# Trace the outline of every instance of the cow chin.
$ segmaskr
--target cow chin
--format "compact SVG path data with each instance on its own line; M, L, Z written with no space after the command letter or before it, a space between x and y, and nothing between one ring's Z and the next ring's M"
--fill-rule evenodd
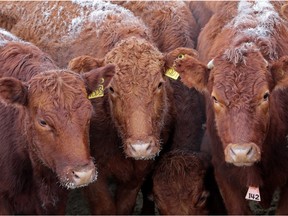
M64 175L62 175L59 178L61 186L62 186L68 189L73 189L87 186L89 184L97 180L98 174L98 173L94 165L90 164L80 168L66 168L64 172L63 171Z
M148 160L153 159L157 156L159 155L160 149L159 142L155 141L155 139L151 137L152 138L150 138L143 140L137 140L127 139L125 144L124 146L124 150L126 157L130 157L135 159L136 160Z

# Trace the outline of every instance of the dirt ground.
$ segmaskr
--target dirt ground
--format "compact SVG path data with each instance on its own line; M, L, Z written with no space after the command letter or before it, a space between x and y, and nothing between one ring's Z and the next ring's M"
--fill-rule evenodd
M92 214L90 212L88 203L82 195L80 189L76 189L71 191L69 196L67 209L66 210L66 214L69 215L88 215ZM139 193L137 198L137 202L134 211L133 215L139 215L141 211L142 203L142 195L143 194Z

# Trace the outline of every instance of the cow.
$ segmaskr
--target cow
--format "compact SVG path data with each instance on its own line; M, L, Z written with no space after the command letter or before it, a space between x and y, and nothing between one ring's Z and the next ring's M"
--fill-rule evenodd
M116 74L117 80L113 79L109 94L110 98L106 99L109 103L112 110L108 115L112 115L112 124L117 127L110 129L111 133L129 134L130 126L134 131L133 133L140 142L140 137L137 131L147 131L147 122L143 121L146 119L152 123L160 123L158 119L153 120L155 114L159 116L160 112L164 121L159 128L157 124L148 129L153 136L160 137L163 143L162 148L167 148L166 140L165 136L160 134L167 130L172 135L169 135L170 141L179 145L188 144L192 146L191 148L199 149L199 143L201 139L202 127L201 129L203 113L199 105L201 101L200 95L193 91L189 91L185 86L185 90L183 86L172 82L165 77L163 73L165 66L164 57L153 44L154 38L150 35L148 39L143 40L143 35L135 39L128 34L123 40L116 40L115 47L110 50L106 55L104 61L108 62L110 61L119 66L119 75ZM107 173L107 178L113 174L118 182L118 186L121 190L118 191L116 204L112 203L110 209L112 209L113 205L116 205L116 210L109 213L130 214L133 206L134 206L135 198L144 179L151 170L151 161L138 161L136 162L128 158L123 161L123 157L131 155L125 148L127 148L126 137L122 135L123 136L110 143L115 147L110 147L110 151L116 147L124 143L124 155L120 152L118 157L113 161L110 159L109 169L105 169ZM86 55L84 56L78 57L70 61L69 68L78 71L85 71L103 64L103 59L95 58ZM155 94L149 84L147 88L145 95L136 92L141 90L140 81L136 81L138 79L143 79L142 82L153 83L150 79L157 80L158 75L160 75L159 79L164 81L163 83L159 82L158 87L162 88L164 98L161 99L157 98L157 91L155 96ZM90 197L94 196L94 202L99 205L92 204L92 213L103 214L104 210L100 211L101 205L104 206L103 201L100 201L100 195L92 194L95 190L103 196L103 187L99 183L91 193L90 191ZM158 108L154 107L154 111L149 111L145 114L143 113L137 113L138 107L145 107L147 110L147 102L152 104L157 100L162 103ZM101 131L93 129L93 123L92 121L91 134L91 140L93 140L105 131L109 128L107 127ZM127 89L135 88L135 95L131 94L125 93L124 89L120 89L123 83L126 83ZM160 74L149 75L145 77L139 74L145 71L159 71ZM99 120L104 116L102 112L98 117L95 117L95 125L100 124L96 122L104 122L105 120ZM136 85L127 84L132 82L128 76L130 77L133 71L135 81ZM191 128L185 127L188 123L189 122L195 120L193 123L195 127ZM153 59L162 62L162 64L152 66ZM182 101L187 101L184 97L185 95L191 99L185 105ZM105 39L99 44L107 44L107 39L103 37L100 37ZM124 176L119 174L123 170L127 170ZM144 165L148 168L141 168L140 172L136 170ZM150 69L145 69L140 65L146 65ZM132 199L128 200L128 191ZM144 51L150 54L147 56L142 52ZM144 159L151 158L151 156L143 157ZM142 101L141 104L138 98L139 95ZM174 126L171 126L171 119L174 123ZM145 29L145 27L142 23L143 27L138 30ZM119 110L127 110L127 113ZM142 125L137 129L136 125ZM132 69L132 71L127 70L126 68ZM134 18L136 24L137 17ZM107 25L109 25L109 21L106 21ZM133 111L133 107L135 107L136 111ZM95 147L95 152L99 147ZM132 195L130 190L134 190ZM111 171L112 166L115 170ZM107 206L107 199L105 199L106 205ZM171 91L171 85L174 91ZM109 212L108 208L105 213ZM131 178L135 178L133 182ZM103 183L107 184L107 180ZM95 185L100 182L98 180ZM120 209L124 207L128 209ZM169 46L172 47L172 42ZM156 58L155 53L158 53ZM134 112L135 117L132 116ZM127 188L128 184L130 188ZM130 200L134 202L132 204ZM148 162L149 166L146 165ZM150 147L148 147L149 152ZM117 168L115 167L117 163Z
M69 60L69 68L80 73L111 63L116 64L116 74L102 97L92 99L93 106L97 108L92 118L90 130L91 153L95 158L99 174L97 181L89 185L85 190L89 200L92 214L131 214L134 206L136 197L141 185L154 163L154 159L169 141L176 140L180 143L185 141L186 137L181 135L182 130L178 129L178 134L174 133L176 127L173 123L179 114L175 113L174 105L182 100L183 96L172 89L170 83L165 75L165 55L159 51L153 41L151 32L141 20L128 10L108 2L96 1L75 1L71 2L37 2L31 12L27 14L14 25L11 31L25 39L33 42L51 55L60 67L66 66ZM116 184L115 201L109 190L109 182ZM200 107L195 106L194 115L199 118ZM196 96L194 104L198 104L200 99ZM184 124L180 126L186 130L190 130ZM5 4L1 9L5 11ZM198 129L198 123L194 122ZM69 15L65 12L69 10ZM184 122L188 121L187 117Z
M154 200L159 212L165 212L165 214L198 214L207 212L211 213L226 214L225 208L213 176L213 170L209 156L196 159L200 161L206 159L204 163L208 165L200 170L206 175L200 175L200 171L195 169L194 174L192 167L190 172L176 178L174 174L179 168L166 163L168 157L170 161L175 160L182 164L189 164L190 154L201 155L206 153L199 153L201 141L205 127L203 127L205 120L205 105L201 94L197 92L194 88L189 90L187 87L183 86L180 80L169 79L174 91L174 98L178 98L175 106L176 114L175 129L174 133L180 136L175 136L171 146L164 148L156 162L161 164L161 169L156 169L152 171L151 177L153 182L148 178L142 187L143 203L142 214L154 214L155 209L150 200ZM141 18L152 31L153 40L162 52L168 52L178 47L184 47L195 48L197 43L197 37L199 33L199 28L191 13L188 6L183 1L171 2L154 2L122 1L116 3L130 10L136 15ZM191 202L186 202L188 200L196 202L195 197L201 197L202 194L209 194L208 199L203 200L203 203L199 206L191 206ZM182 194L186 201L181 199L176 200L181 203L181 208L173 208L178 204L171 205L176 197L181 197ZM173 188L173 184L180 186L170 190L170 196L161 195L169 187ZM169 180L164 186L162 181L158 176L165 176L165 179L173 179L173 183ZM172 152L182 152L183 158L179 159L177 154ZM185 196L181 191L187 190L192 193L182 192L190 195L190 197ZM192 180L198 174L203 178ZM161 203L159 199L153 199L153 197L161 197ZM195 4L200 4L203 2L195 2ZM190 188L185 187L190 183ZM180 190L182 184L184 189ZM161 173L165 169L165 174ZM152 191L152 187L157 188ZM195 114L195 110L200 110L196 113ZM211 154L210 151L205 154ZM204 182L206 186L204 191ZM187 182L186 185L181 183Z
M193 215L208 214L207 207L207 200L209 196L209 192L205 183L205 178L209 166L210 159L208 154L193 151L189 151L189 149L175 149L164 154L157 164L154 172L153 173L153 189L154 199L160 214L171 215L179 214L184 215Z
M103 88L108 85L115 71L115 66L111 64L86 73L85 75L80 75L66 69L59 69L49 55L45 53L33 44L21 40L14 35L0 28L0 142L0 167L1 171L0 184L0 214L65 214L65 206L68 190L85 186L97 179L97 170L94 163L94 159L90 156L89 141L89 124L93 109L92 105L87 96L101 84Z
M286 202L288 194L287 176L288 166L287 138L288 130L288 116L287 112L288 94L287 88L288 82L287 66L288 60L288 34L287 23L279 14L283 2L253 1L225 2L214 14L199 35L198 54L193 49L180 48L171 52L167 56L169 64L179 73L184 84L190 87L194 87L205 95L207 106L206 112L207 116L207 131L212 143L212 162L215 169L215 176L229 214L251 214L246 198L258 201L265 207L270 204L275 188L280 188L280 199L277 207L276 214L288 214Z
M195 48L197 43L197 38L200 30L189 8L184 1L167 1L163 2L159 1L113 1L113 3L116 3L128 9L133 12L136 16L140 17L144 22L151 30L152 34L152 39L156 44L158 48L161 52L167 52L173 50L177 47L188 47Z

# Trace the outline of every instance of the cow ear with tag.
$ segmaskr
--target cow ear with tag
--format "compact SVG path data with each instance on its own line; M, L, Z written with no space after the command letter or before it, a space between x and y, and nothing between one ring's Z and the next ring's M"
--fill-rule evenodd
M113 64L107 64L107 65L92 70L81 75L85 81L87 92L89 96L90 99L103 96L103 92L104 90L108 85L113 77L115 73L115 65Z
M90 71L90 70L104 66L104 59L100 59L92 57L93 56L84 55L75 58L71 60L70 61L68 64L68 69L72 70L73 71L81 74L82 73Z
M11 77L0 78L0 100L8 104L16 104L25 105L27 104L28 92L28 87L26 84L19 80Z
M198 91L202 92L206 90L210 71L211 68L209 68L204 64L198 60L198 54L196 50L185 48L180 47L166 54L165 59L167 68L172 68L178 73L180 74L181 80L186 86L190 88L195 87Z
M272 77L274 82L272 88L279 89L287 88L288 86L288 56L284 56L279 59L280 60L275 61L271 67L271 71Z

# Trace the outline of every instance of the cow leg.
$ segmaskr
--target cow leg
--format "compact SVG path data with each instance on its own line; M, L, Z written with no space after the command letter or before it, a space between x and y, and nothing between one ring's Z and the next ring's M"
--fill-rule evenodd
M288 186L287 184L281 188L280 197L280 201L279 199L278 206L276 211L276 215L288 215L288 208L287 204L288 196Z
M143 197L143 205L141 210L141 214L144 215L154 215L155 213L155 205L154 201L149 198L153 196L153 184L152 175L150 174L146 179L143 184L141 188L141 190Z
M235 182L231 182L227 181L227 176L222 176L221 174L219 175L215 170L215 174L216 180L218 185L225 204L225 206L229 215L235 214L242 215L247 214L251 214L251 210L250 210L248 201L245 198L246 193L245 189L243 189L238 185L235 184Z
M117 189L116 198L117 214L125 215L128 214L132 214L135 206L138 193L140 190L142 182L138 182L140 183L136 186L137 187L131 188L131 184L127 183L123 184L119 184Z
M105 181L105 179L98 178L96 182L89 184L84 190L84 194L88 201L90 208L91 214L93 215L106 214L111 214L115 215L116 213L116 207L114 203L114 200L108 186L108 181Z

